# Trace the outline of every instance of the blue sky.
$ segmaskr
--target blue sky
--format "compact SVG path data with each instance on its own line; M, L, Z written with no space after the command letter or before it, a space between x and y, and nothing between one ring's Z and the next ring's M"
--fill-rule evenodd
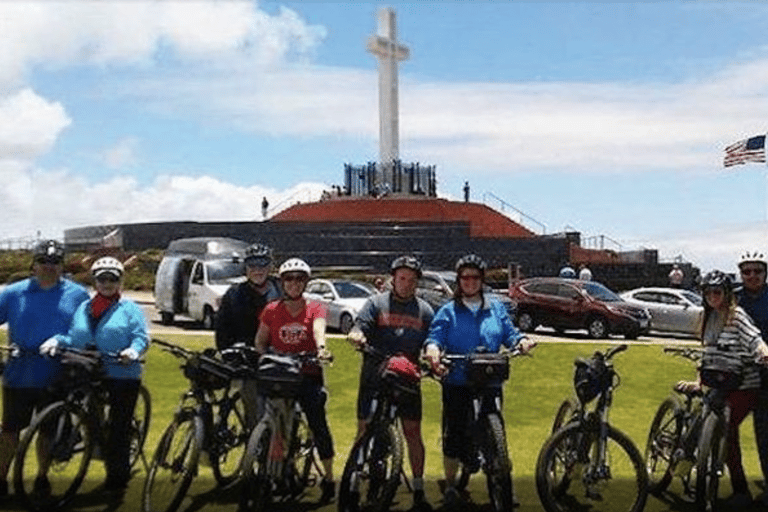
M385 4L396 8L400 40L410 48L411 58L400 65L400 152L403 160L437 164L439 196L461 199L464 180L472 186L472 200L497 206L492 193L543 224L547 234L576 229L588 241L605 234L607 249L657 248L663 261L680 256L705 269L734 270L737 257L744 250L768 250L768 178L764 164L722 168L723 148L735 141L768 131L768 4L756 2L400 2L90 1L0 1L0 198L0 241L37 235L60 237L64 229L91 224L172 220L258 220L263 195L275 206L317 198L322 188L341 183L344 162L363 163L378 158L377 65L364 44L376 30L376 11Z

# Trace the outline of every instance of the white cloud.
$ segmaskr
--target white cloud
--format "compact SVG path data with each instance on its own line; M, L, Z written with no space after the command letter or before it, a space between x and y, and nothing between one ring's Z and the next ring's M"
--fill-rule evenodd
M58 103L49 101L39 96L29 89L24 89L16 93L0 98L0 160L31 161L50 150L59 135L71 122L63 107Z

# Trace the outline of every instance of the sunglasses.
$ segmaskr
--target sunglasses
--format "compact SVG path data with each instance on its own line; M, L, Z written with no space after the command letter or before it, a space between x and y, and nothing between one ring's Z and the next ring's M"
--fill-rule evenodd
M64 259L57 257L50 256L46 256L44 257L39 257L34 259L35 263L42 264L46 264L57 265L62 263Z
M481 276L479 275L463 275L459 276L459 279L463 281L477 281L481 280Z
M104 283L115 283L119 281L119 277L115 276L114 274L106 273L107 274L102 274L96 277L96 281Z
M723 295L724 292L722 288L711 287L713 288L708 288L704 290L704 294L707 295L717 295L715 296Z
M253 268L259 268L261 269L266 268L271 264L271 260L264 258L253 258L251 259L246 259L244 263L246 267Z
M307 280L306 276L300 275L294 275L286 274L281 278L283 282L300 282L305 281Z
M764 270L761 268L745 268L740 270L740 273L745 276L755 275L759 275L764 273Z

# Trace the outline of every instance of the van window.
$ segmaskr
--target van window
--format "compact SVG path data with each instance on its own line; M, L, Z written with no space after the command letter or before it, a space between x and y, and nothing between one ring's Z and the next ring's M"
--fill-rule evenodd
M196 263L194 268L193 273L191 280L192 283L198 285L202 285L204 281L204 277L203 268L202 264Z
M210 284L231 284L237 281L241 277L245 275L245 269L243 261L221 260L212 261L206 262L206 266L208 275L208 280Z

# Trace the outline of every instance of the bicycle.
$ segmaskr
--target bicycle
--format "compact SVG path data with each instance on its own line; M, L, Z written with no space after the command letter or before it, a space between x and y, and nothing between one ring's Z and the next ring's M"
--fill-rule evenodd
M84 350L68 347L57 348L57 354L64 366L63 377L54 392L60 397L34 416L28 428L22 433L15 457L13 478L15 492L25 509L36 511L47 511L63 508L73 499L84 480L92 458L100 458L107 447L109 409L107 392L103 385L105 376L102 362L107 359L120 359L118 354L102 354L93 350ZM130 428L130 448L129 464L131 469L140 458L147 466L142 448L149 428L151 413L151 398L148 389L141 384ZM36 489L35 482L37 475L44 472L48 477L50 489ZM47 471L39 471L41 464L47 467Z
M404 449L404 439L397 420L398 405L403 396L417 393L421 375L419 369L400 354L390 355L368 344L365 344L356 349L380 361L379 366L380 387L373 399L363 435L354 443L344 467L339 488L338 512L377 511L389 510L402 478L407 482L403 469Z
M647 497L648 477L642 456L629 437L608 423L608 414L612 403L613 393L621 382L611 360L615 355L626 350L628 345L620 345L603 352L597 352L589 359L575 359L574 386L578 401L572 413L564 412L563 424L558 426L541 448L536 465L536 488L542 504L547 512L560 512L584 509L615 512L623 510L638 512L644 508ZM596 397L597 401L593 411L586 408Z
M483 398L490 386L494 386L504 382L509 378L510 359L517 357L529 355L518 350L512 350L498 353L477 352L469 354L450 354L442 356L441 361L450 370L452 365L458 363L466 365L467 383L471 395L472 405L468 430L472 433L472 443L460 460L459 476L456 487L457 491L465 491L472 475L482 470L485 475L491 508L497 512L508 512L519 505L515 498L513 486L513 465L508 450L500 398L490 401Z
M205 452L216 482L221 487L231 486L239 479L242 459L247 443L249 432L246 426L240 393L233 384L233 380L253 377L253 372L247 364L228 363L216 358L216 350L210 349L198 352L158 339L153 339L152 343L183 361L181 368L191 387L182 394L179 406L170 423L162 435L154 454L143 490L142 503L144 512L173 512L181 505L194 477L198 474L201 452ZM249 353L256 350L251 347L232 347L225 352L233 352L247 359Z
M279 497L283 501L299 498L306 488L313 486L325 476L314 444L313 436L297 398L305 376L302 372L303 366L327 363L331 361L306 353L283 355L268 353L260 356L256 378L258 392L264 396L264 413L250 436L243 464L243 483L239 512L262 512L269 509L274 499Z
M671 395L666 398L658 408L650 427L645 452L646 465L649 476L649 492L656 495L662 494L669 486L676 475L681 478L685 496L695 497L695 470L698 451L698 444L704 420L704 404L707 400L701 390L682 390L674 387ZM664 352L696 362L700 361L703 352L700 348L677 347L664 347Z

